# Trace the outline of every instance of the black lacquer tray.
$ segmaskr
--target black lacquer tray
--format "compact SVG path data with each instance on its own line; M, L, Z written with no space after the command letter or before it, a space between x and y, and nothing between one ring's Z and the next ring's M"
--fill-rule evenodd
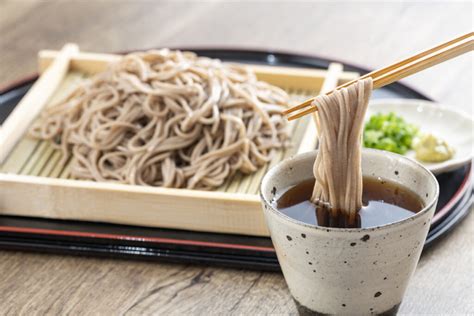
M270 238L226 234L206 233L132 226L87 222L44 219L30 217L0 216L0 248L6 249L25 250L91 256L99 256L159 260L170 262L212 264L244 268L268 270L280 270ZM471 165L466 165L454 171L437 175L440 186L440 198L425 247L433 244L457 225L468 213L474 200L472 192ZM253 50L217 49L190 49L201 55L232 61L282 66L326 69L334 60L313 56ZM38 77L34 75L0 88L0 124L4 120ZM405 98L431 100L427 97L401 83L395 83L373 92L373 98ZM343 62L345 71L367 72L368 70Z

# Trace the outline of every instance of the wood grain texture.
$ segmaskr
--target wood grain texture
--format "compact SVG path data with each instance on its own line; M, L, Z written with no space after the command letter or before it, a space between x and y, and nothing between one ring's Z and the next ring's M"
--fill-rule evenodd
M219 2L126 2L4 1L0 2L0 84L36 70L36 53L43 48L59 49L65 42L77 42L83 50L105 52L172 46L239 46L281 49L324 55L377 68L470 30L472 26L472 5L469 1L452 3L338 2ZM219 315L296 314L296 309L281 274L197 266L0 251L0 315L60 314L87 315L94 314ZM400 314L468 315L474 313L473 298L473 256L474 217L471 213L466 220L438 244L424 253L407 292ZM404 80L437 100L472 114L472 55L465 55Z

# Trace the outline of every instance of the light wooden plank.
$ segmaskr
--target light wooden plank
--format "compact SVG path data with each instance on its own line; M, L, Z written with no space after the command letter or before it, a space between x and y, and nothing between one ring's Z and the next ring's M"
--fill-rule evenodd
M21 138L33 121L41 111L58 87L67 73L69 68L69 60L78 50L77 45L67 43L64 47L54 60L54 61L40 77L26 95L15 108L5 121L0 132L0 164L4 161L15 145Z
M38 145L35 149L31 154L27 162L26 163L19 172L18 174L27 175L29 175L33 170L38 163L39 160L45 151L48 145L48 141L40 141L39 140Z
M106 70L109 63L118 61L121 57L120 55L108 54L93 53L85 52L81 52L71 59L70 66L72 70L82 72L88 75L92 75ZM46 69L57 56L58 52L53 50L41 50L38 54L38 70L41 74Z
M0 214L5 215L35 216L39 217L95 221L144 226L185 229L189 230L264 236L268 235L258 196L245 194L235 194L177 189L168 189L153 187L143 187L128 185L57 179L7 174L0 174ZM30 199L25 199L24 196L34 196Z
M244 176L242 173L239 172L235 174L233 178L225 192L230 193L237 193L240 186L241 181L243 180Z
M39 145L38 141L26 137L22 139L12 151L7 160L5 161L0 169L0 172L11 173L19 173L22 168L28 161L31 155L36 149Z
M47 177L51 177L51 175L53 171L59 162L61 157L61 154L59 150L55 149L54 150L48 162L44 167L39 175L40 176Z
M50 142L44 142L45 147L43 151L40 156L36 159L37 161L33 168L28 172L28 175L39 176L42 171L47 165L51 158L55 150Z
M58 178L63 179L70 179L70 172L71 158L69 158L66 163L67 164L63 165L59 175Z
M307 90L312 89L320 90L326 76L326 70L307 68L301 68L274 66L253 65L248 65L256 74L259 79L286 89L293 88L298 88ZM116 61L120 59L120 55L80 52L71 59L71 69L89 74L90 75L106 70L108 64ZM41 74L47 68L57 55L58 51L45 50L41 50L38 55L39 70ZM354 79L356 73L350 72L343 72L340 78L344 81L348 81Z
M54 166L48 176L52 178L59 178L64 168L64 164L61 163L63 157L61 152L59 152L58 157L58 161Z

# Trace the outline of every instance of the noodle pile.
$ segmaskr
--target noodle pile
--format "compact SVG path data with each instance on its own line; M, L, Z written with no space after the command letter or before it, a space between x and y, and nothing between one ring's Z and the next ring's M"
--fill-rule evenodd
M222 185L227 178L236 172L252 173L271 159L274 150L284 147L288 140L286 125L281 112L288 102L288 96L283 90L258 80L250 70L242 66L222 63L218 60L200 57L190 52L163 50L129 54L110 66L108 70L95 76L88 82L81 85L63 101L46 109L31 130L31 135L38 139L51 140L61 147L64 161L72 156L70 170L73 178L167 187L198 189L211 189Z
M351 226L355 223L357 212L362 206L362 194L361 143L364 119L372 89L372 79L368 78L357 82L349 87L338 90L329 95L320 95L312 103L318 106L317 119L317 125L319 137L319 151L314 164L313 172L316 179L311 201L330 209L331 217L337 217L342 214Z

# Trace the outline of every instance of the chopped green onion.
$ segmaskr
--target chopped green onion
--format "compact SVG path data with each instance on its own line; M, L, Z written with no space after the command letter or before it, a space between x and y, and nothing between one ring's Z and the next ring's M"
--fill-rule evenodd
M365 147L385 150L401 154L405 153L412 148L412 143L414 138L418 133L418 129L415 125L407 123L402 117L398 116L395 113L391 112L387 114L378 113L371 116L365 126L363 138Z

